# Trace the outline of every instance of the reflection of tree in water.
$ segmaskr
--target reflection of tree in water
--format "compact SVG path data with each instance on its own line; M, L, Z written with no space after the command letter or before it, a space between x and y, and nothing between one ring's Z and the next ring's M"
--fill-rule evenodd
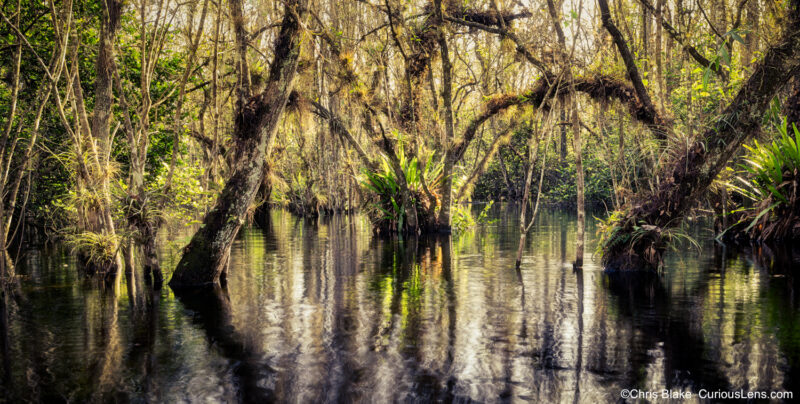
M117 279L107 288L100 290L97 305L99 316L94 318L98 321L94 324L96 337L95 342L96 357L90 368L91 377L94 388L91 399L94 402L105 402L111 400L118 401L123 400L124 380L120 375L122 371L123 348L120 339L118 297L119 299L119 271L116 272Z
M0 355L2 355L3 368L2 372L2 385L0 385L0 391L3 397L11 397L10 390L11 388L11 380L12 374L10 348L9 325L9 321L8 294L3 284L0 288Z
M585 402L629 388L728 389L793 386L798 375L798 301L789 258L747 253L740 256L719 252L708 260L687 259L693 267L676 267L660 279L613 282L592 265L577 273L565 265L572 233L568 226L552 229L557 216L544 217L540 231L534 232L522 272L515 273L507 250L515 248L516 238L503 243L500 229L448 237L385 239L369 238L369 227L343 215L307 221L273 214L268 228L245 230L233 250L229 289L180 298L183 305L129 277L128 296L74 280L74 271L42 271L26 290L29 303L8 303L6 347L0 353L13 372L11 397L31 397L39 401L73 399L84 401L145 400L154 402L214 395L225 401L265 401L295 398L302 402L379 401L512 401ZM73 333L71 347L61 343L65 331ZM26 346L14 341L23 334ZM10 385L5 370L3 386ZM63 302L54 310L53 301Z
M233 316L229 297L226 290L219 287L215 287L193 292L181 293L179 297L184 306L193 312L193 320L202 326L209 343L218 349L221 355L228 359L232 364L233 385L235 390L236 398L241 402L275 402L274 387L274 371L267 363L263 353L254 348L254 344L250 343L242 333L236 330L233 323Z
M752 271L758 274L765 285L760 285L759 293L758 318L743 318L736 325L737 343L750 342L740 336L742 328L748 327L754 322L763 323L763 333L767 336L773 337L777 343L778 352L768 352L773 355L761 355L757 364L758 368L763 370L760 376L768 381L783 376L781 387L788 391L795 390L800 383L800 294L798 290L797 274L800 269L800 250L778 246L771 246L767 244L759 244L739 250L716 251L715 260L724 268L726 263L746 260L752 264ZM741 280L736 279L733 283L736 287Z
M159 336L159 331L163 325L160 320L161 291L153 288L149 283L143 290L135 287L136 283L136 276L129 276L127 280L129 301L135 303L130 306L131 311L130 316L132 323L132 333L130 347L128 353L127 362L129 367L137 370L140 374L143 393L150 400L157 401L161 398L158 384L159 364L159 355L156 343ZM166 339L168 333L160 336ZM143 291L137 295L137 290Z
M696 392L703 388L709 390L730 390L731 386L718 360L710 349L701 331L691 322L692 318L675 305L672 294L668 291L657 275L616 273L607 275L606 280L609 290L617 299L616 305L622 327L629 327L633 330L630 345L634 347L623 385L632 388L638 387L646 390L644 377L653 361L650 351L659 349L663 351L663 375L665 383L664 388L679 389L687 387ZM700 286L689 293L701 297L707 293L707 282L700 282Z
M615 298L622 328L630 327L633 332L631 366L625 375L631 386L644 387L646 370L653 362L650 352L663 351L662 371L666 388L687 388L695 392L702 388L709 390L721 389L772 390L780 388L775 382L778 373L783 373L783 387L789 389L797 378L798 354L797 328L800 323L791 272L793 258L766 255L764 250L750 251L739 257L722 247L714 246L714 255L703 267L694 281L688 273L677 277L684 282L665 284L659 276L613 274L606 277L607 288ZM788 369L778 370L781 355L785 356ZM770 342L773 337L777 339L779 353ZM745 260L754 262L754 269L744 265ZM688 285L683 278L690 278ZM739 265L730 267L731 262Z
M379 363L384 360L393 361L391 371L402 380L404 391L411 396L406 399L426 401L452 401L455 397L454 387L456 382L452 367L454 356L453 347L456 331L456 307L451 258L451 241L449 236L435 237L410 237L403 240L385 241L373 240L373 246L379 253L379 257L369 281L370 288L375 294L376 302L386 301L387 317L377 319L369 331ZM380 364L373 364L379 368L371 370L382 375Z

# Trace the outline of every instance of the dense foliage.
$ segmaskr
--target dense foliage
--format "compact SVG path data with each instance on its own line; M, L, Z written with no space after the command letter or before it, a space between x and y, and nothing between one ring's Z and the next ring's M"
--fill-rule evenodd
M473 201L523 203L522 219L542 203L567 207L583 215L585 204L614 213L608 231L624 235L626 245L645 237L660 251L664 236L690 212L715 212L728 226L739 223L749 239L782 239L796 233L797 140L793 133L800 88L792 72L794 55L795 2L704 0L690 4L678 1L608 1L428 2L205 0L13 1L3 2L0 26L0 196L1 247L64 237L85 262L109 269L143 254L146 268L158 266L153 240L165 224L201 225L195 245L217 248L221 263L240 226L270 206L284 206L303 216L363 210L383 234L459 231L475 223L466 206ZM779 114L790 121L775 131L767 130ZM16 257L6 253L4 263L11 268ZM786 68L763 69L768 61Z

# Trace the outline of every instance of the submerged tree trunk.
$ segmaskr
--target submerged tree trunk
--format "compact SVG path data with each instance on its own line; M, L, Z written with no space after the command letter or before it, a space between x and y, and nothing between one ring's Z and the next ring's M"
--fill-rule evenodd
M621 218L616 223L604 246L603 263L607 268L620 270L657 269L668 238L665 232L670 228L679 225L683 217L743 143L760 129L764 114L771 100L786 83L800 71L800 0L792 0L787 10L787 17L783 35L776 45L768 49L762 62L755 66L753 73L740 90L734 99L710 127L683 151L675 154L677 158L670 164L665 164L658 174L661 181L653 192L646 191L636 196Z
M275 135L279 121L292 89L299 59L303 31L300 20L306 13L306 0L291 0L286 3L284 15L279 35L275 44L275 55L270 67L265 91L250 97L236 110L234 133L234 153L232 174L218 198L214 207L205 217L202 225L187 246L170 282L170 286L175 289L195 287L224 282L231 246L260 185L268 147Z

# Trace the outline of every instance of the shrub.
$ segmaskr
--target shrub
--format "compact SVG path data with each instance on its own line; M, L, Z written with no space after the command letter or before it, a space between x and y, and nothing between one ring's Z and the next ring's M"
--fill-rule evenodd
M377 171L363 170L363 178L359 181L361 185L369 194L364 207L367 214L376 229L392 231L403 231L406 218L396 174L386 157L382 157ZM429 203L423 203L429 199L424 196L423 181L437 202L439 198L436 193L442 180L442 173L443 165L441 161L434 161L432 154L427 159L423 170L416 157L408 159L401 150L398 156L403 173L411 195L412 202L416 205L420 227L435 223L435 212L431 211Z
M745 198L746 202L735 214L738 221L731 229L735 232L744 233L749 239L764 241L771 240L796 239L800 238L800 131L794 123L790 132L787 122L784 120L777 126L778 138L769 144L762 144L756 141L750 146L745 146L748 152L745 158L735 184L728 184L731 189Z

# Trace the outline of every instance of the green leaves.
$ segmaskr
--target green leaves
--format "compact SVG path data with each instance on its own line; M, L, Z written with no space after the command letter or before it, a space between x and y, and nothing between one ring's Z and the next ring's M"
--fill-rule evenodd
M764 144L754 141L752 146L744 145L748 152L746 157L740 165L743 175L736 178L741 186L730 185L729 188L752 201L754 205L751 209L753 219L744 231L769 228L768 233L773 230L774 226L758 226L780 218L784 213L791 212L797 201L796 196L793 191L800 171L800 131L794 124L790 132L785 118L776 128L778 133L777 139L768 144Z
M363 176L359 182L364 190L368 191L372 200L366 206L367 213L378 221L401 230L406 222L405 214L406 210L402 203L400 180L387 157L383 156L378 170L374 171L364 168L362 172ZM443 165L441 161L435 161L431 152L426 158L423 166L417 157L408 158L403 151L402 147L398 147L398 157L400 169L412 198L412 203L419 205L425 184L432 193L441 185Z

